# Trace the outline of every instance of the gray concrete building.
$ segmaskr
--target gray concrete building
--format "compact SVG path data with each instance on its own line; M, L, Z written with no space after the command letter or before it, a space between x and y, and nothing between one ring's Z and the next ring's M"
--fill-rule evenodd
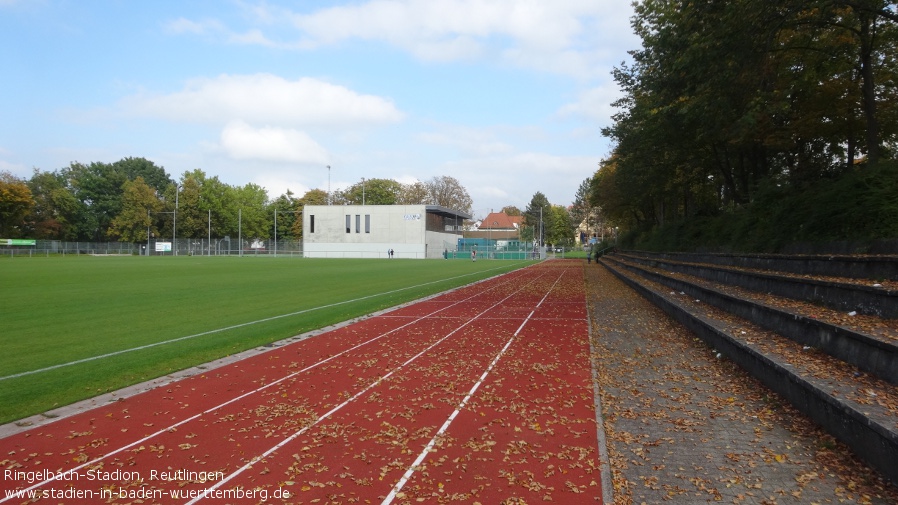
M394 258L424 259L429 258L442 258L446 251L454 251L458 238L462 237L462 227L465 220L470 220L472 215L435 205L335 205L315 206L307 205L303 211L303 242L304 256L308 258L388 258L388 251L392 250Z

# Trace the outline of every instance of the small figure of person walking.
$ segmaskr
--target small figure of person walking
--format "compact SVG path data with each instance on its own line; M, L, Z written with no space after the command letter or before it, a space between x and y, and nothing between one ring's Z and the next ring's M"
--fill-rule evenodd
M476 256L477 252L476 249L472 249L471 258L472 256L472 262L476 262Z

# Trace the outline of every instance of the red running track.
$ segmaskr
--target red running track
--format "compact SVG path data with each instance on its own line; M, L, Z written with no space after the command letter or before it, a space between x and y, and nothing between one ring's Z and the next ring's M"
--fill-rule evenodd
M457 503L531 503L547 500L564 503L602 503L601 479L582 264L574 261L547 261L321 334L91 411L0 440L0 503Z

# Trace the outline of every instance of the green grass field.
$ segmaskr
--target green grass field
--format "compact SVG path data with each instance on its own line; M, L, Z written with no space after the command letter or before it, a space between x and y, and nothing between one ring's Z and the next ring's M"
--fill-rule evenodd
M268 343L373 312L528 265L526 261L361 260L349 259L330 260L285 258L181 257L73 257L0 259L0 423L8 422ZM181 340L131 351L135 348L175 339ZM90 361L29 373L79 360ZM100 359L91 358L119 351L127 351Z

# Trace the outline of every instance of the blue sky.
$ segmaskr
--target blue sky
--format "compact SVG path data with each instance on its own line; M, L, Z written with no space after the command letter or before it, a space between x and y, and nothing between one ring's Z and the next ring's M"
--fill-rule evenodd
M193 1L67 0L0 0L0 59L4 76L0 81L0 169L28 179L34 168L51 172L77 162L112 162L127 156L149 158L175 178L197 168L231 185L260 184L272 199L290 190L298 197L310 189L342 188L368 178L387 178L406 183L446 175L457 178L473 198L475 218L510 204L524 209L538 190L554 204L570 205L580 183L592 175L611 149L599 130L610 123L613 102L620 94L610 74L639 44L628 23L633 10L627 0L419 0L303 1L197 0Z

